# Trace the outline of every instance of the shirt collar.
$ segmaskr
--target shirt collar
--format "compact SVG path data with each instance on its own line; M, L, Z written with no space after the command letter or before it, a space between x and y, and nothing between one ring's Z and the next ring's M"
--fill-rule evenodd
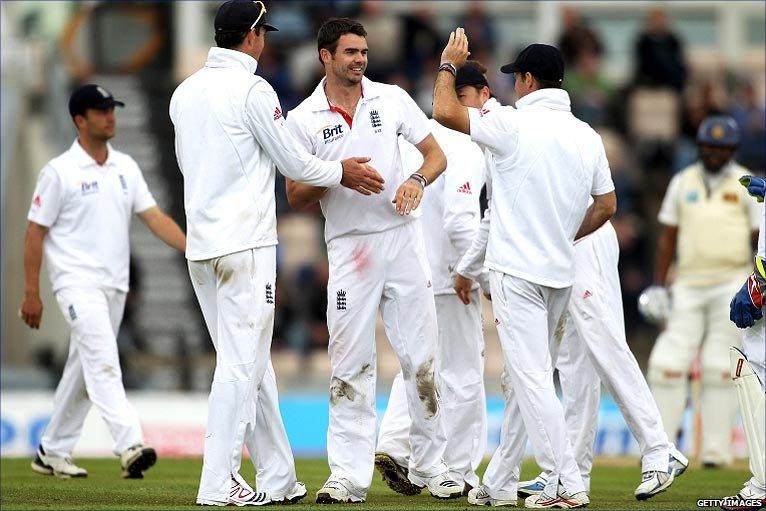
M535 105L554 110L571 111L571 105L569 95L565 90L556 88L545 88L536 90L517 100L516 107L520 109Z
M75 140L70 148L70 152L76 164L81 168L85 168L91 166L95 166L100 168L104 168L114 164L113 155L113 147L107 142L107 159L103 165L99 165L83 148L80 144L78 139Z
M242 67L251 74L255 74L258 63L256 59L245 53L240 51L216 47L211 47L209 51L207 59L205 63L205 67L216 68L223 68Z
M324 86L326 79L323 77L309 98L309 105L312 111L317 112L330 109L330 103L327 97ZM362 97L360 102L364 102L381 96L381 89L380 84L372 81L365 77L362 77Z

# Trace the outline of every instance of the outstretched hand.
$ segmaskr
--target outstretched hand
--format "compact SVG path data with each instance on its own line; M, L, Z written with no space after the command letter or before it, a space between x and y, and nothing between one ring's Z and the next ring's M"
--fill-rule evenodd
M463 28L459 26L455 31L451 32L448 42L441 55L441 63L451 63L457 70L463 66L470 55L468 48L468 39Z

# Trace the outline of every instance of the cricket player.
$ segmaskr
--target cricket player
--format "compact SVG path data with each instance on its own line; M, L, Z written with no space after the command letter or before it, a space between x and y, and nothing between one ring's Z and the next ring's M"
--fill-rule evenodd
M731 371L742 417L749 453L750 469L753 476L735 496L727 497L722 509L731 511L752 510L762 509L766 504L766 400L764 392L764 382L766 382L766 327L763 319L764 307L763 295L766 290L766 216L762 216L754 271L734 297L730 305L730 319L740 328L744 328L743 353L735 347L731 347ZM763 202L766 191L766 179L752 176L744 176L740 181L759 202Z
M221 5L214 20L216 46L210 49L205 66L181 83L171 98L170 116L175 128L175 146L179 166L184 178L185 206L189 236L186 253L191 280L218 356L210 394L203 464L197 503L203 505L257 505L298 500L306 495L305 485L296 481L294 464L279 411L276 382L269 362L274 315L277 232L274 195L275 165L286 176L315 185L333 187L342 184L364 195L382 191L382 177L360 158L324 162L302 150L286 129L278 98L270 85L255 73L267 32L275 29L265 21L266 8L261 1L230 0ZM252 492L238 473L243 442L247 446L257 470L258 492Z
M591 128L571 115L569 97L561 88L564 72L563 58L557 48L541 44L530 45L521 52L515 62L502 67L501 71L515 74L518 110L509 107L467 108L459 104L454 89L456 69L462 67L468 55L468 41L462 27L453 32L444 51L435 86L434 119L449 128L466 133L492 153L492 204L485 265L490 269L490 283L494 315L504 355L507 378L511 391L505 419L522 420L532 441L538 463L551 474L542 493L526 498L526 507L584 507L590 502L566 433L564 414L553 385L554 331L568 303L574 278L574 240L594 232L610 218L617 207L614 189L600 137ZM515 506L518 468L524 450L523 431L502 430L503 442L509 449L494 453L481 487L470 491L469 498L477 499L481 490L487 490L481 504L503 503ZM502 489L486 480L498 481L510 472L511 485Z
M447 169L429 188L421 203L426 249L433 277L438 329L438 350L435 364L447 436L445 461L466 494L480 482L476 471L486 450L487 433L485 396L483 379L484 347L478 284L473 284L467 291L471 301L465 306L453 289L452 282L455 266L470 246L479 228L480 212L479 194L484 182L485 165L483 152L467 135L452 131L431 120L432 132L447 157ZM421 490L407 479L410 450L409 435L410 421L402 372L394 378L387 409L380 426L375 464L388 486L399 493L416 494ZM485 75L486 69L477 62L468 62L458 73L455 86L459 98L475 97L490 98L491 94ZM423 158L413 146L400 140L404 168L416 170L421 166Z
M667 325L657 340L649 359L648 378L668 436L673 440L678 436L687 402L687 381L694 360L700 348L702 442L701 459L703 466L716 467L732 462L732 432L736 409L728 362L730 345L740 346L741 340L736 328L727 318L728 303L749 271L753 237L763 214L763 207L750 199L737 180L748 171L731 160L741 139L735 120L727 116L710 116L701 123L697 136L700 160L674 176L668 187L658 217L662 225L656 258L654 284L643 293L639 303L642 311L650 320L663 321L667 315ZM667 289L669 269L676 253L678 261L672 292L672 307L668 309L669 297Z
M144 445L138 414L127 399L123 385L116 338L123 314L129 279L129 227L132 214L136 213L158 239L181 251L185 250L185 236L177 224L158 207L135 161L128 155L113 149L109 142L116 134L115 106L125 106L103 87L89 83L77 89L69 99L69 111L77 131L77 138L67 151L48 162L40 172L29 212L24 252L25 294L20 311L21 318L33 329L39 328L44 308L39 295L39 272L44 251L54 294L60 308L71 328L68 358L54 397L54 409L31 466L35 472L61 478L86 477L87 471L73 463L71 456L91 405L95 405L108 427L114 441L113 452L120 457L123 478L140 478L156 461L156 450Z
M330 477L317 494L317 503L364 502L372 479L376 432L375 398L376 375L375 312L380 309L392 347L400 361L411 421L409 438L412 447L407 479L439 499L459 497L463 489L452 477L443 459L446 443L444 421L434 378L437 330L432 277L424 244L421 222L411 212L419 206L426 185L434 182L447 166L444 155L433 136L427 117L400 87L370 81L363 76L367 66L366 30L360 23L342 17L325 21L318 32L318 51L325 75L311 96L289 113L287 124L308 151L326 160L361 151L371 156L371 162L389 183L402 183L398 189L366 200L342 190L307 186L288 180L287 197L295 209L319 201L326 220L325 229L329 263L328 306L329 353L331 366L329 426L327 436ZM404 174L398 143L399 135L418 148L424 161L417 173Z

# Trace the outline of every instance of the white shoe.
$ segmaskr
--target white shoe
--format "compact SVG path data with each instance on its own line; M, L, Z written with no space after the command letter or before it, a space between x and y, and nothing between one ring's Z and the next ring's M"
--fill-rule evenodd
M421 488L426 487L431 495L440 499L450 499L462 497L463 486L453 479L448 470L441 474L431 477L421 477L410 472L408 476L409 480L415 485Z
M348 503L359 503L364 502L364 498L354 495L349 488L350 483L344 479L336 479L331 476L320 490L317 491L316 498L316 504L323 504Z
M525 499L525 508L553 508L564 509L585 508L590 502L589 498L585 490L569 496L560 486L559 494L555 497L551 497L543 493L536 495L531 495Z
M725 497L721 509L725 511L755 511L766 507L766 492L756 487L748 481L737 495Z
M255 492L239 473L233 473L231 476L231 488L228 500L228 504L239 506L258 506L268 504L272 502L268 492Z
M673 448L670 455L669 460L669 469L672 473L675 478L683 474L688 467L689 461L681 452L674 448Z
M518 497L526 499L526 497L533 495L538 495L543 492L548 481L546 472L541 472L534 480L522 481L518 483Z
M471 504L476 505L497 507L504 506L517 506L517 500L502 500L491 498L485 485L481 485L476 488L471 489L468 493L468 502Z
M35 459L31 463L31 468L36 472L45 475L53 475L59 478L65 479L74 478L83 478L88 476L87 470L75 465L69 457L58 457L46 454L41 445L39 445Z
M297 502L304 498L307 494L307 490L305 485L303 482L297 481L293 487L290 491L284 494L280 495L272 495L271 500L272 503L285 504L289 504Z
M121 455L121 466L123 470L121 477L131 479L139 479L143 478L143 472L147 470L155 464L157 459L156 451L153 448L145 446L142 444L137 444L124 451Z
M671 468L669 473L658 471L647 471L642 474L642 481L636 489L634 493L636 500L646 500L657 494L665 491L674 481L673 469Z

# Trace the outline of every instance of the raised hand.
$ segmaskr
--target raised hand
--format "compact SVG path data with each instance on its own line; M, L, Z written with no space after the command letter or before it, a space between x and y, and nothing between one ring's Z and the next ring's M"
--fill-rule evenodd
M448 42L441 55L441 63L450 63L458 69L463 66L470 55L468 48L468 39L463 28L459 26L455 31L451 32Z

